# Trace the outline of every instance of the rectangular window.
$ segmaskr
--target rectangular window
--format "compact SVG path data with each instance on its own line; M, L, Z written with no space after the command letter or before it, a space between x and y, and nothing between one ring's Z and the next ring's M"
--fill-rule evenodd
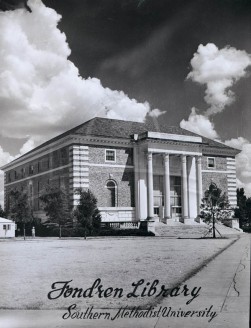
M18 178L18 174L17 171L14 171L14 176L16 180Z
M208 168L215 168L215 158L212 157L208 157L207 160L207 164Z
M6 230L11 230L11 225L9 223L7 227L9 228Z
M25 168L22 168L21 170L22 178L26 177L25 176Z
M34 165L30 165L29 168L29 174L33 174L34 172Z
M3 226L3 230L7 230L7 225L4 224Z
M116 160L116 151L114 150L106 150L105 153L105 161L110 162L115 162Z

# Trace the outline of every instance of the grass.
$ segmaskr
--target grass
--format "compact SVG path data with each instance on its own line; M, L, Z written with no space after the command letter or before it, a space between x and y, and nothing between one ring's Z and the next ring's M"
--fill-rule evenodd
M210 258L232 242L232 240L224 239L206 240L190 239L175 239L144 237L134 237L114 238L104 237L106 238L80 239L67 239L59 240L55 238L48 238L23 241L19 240L0 242L0 260L1 264L0 275L0 286L1 290L0 309L48 309L65 308L75 302L83 307L92 306L99 308L115 308L128 305L128 298L100 298L96 295L91 299L61 298L54 300L49 300L47 296L53 282L72 280L71 286L86 289L98 278L102 278L102 284L106 287L123 288L126 294L133 289L131 284L142 279L151 283L156 279L170 288L179 282L200 267ZM153 301L153 298L136 298L129 301L131 306L143 306Z

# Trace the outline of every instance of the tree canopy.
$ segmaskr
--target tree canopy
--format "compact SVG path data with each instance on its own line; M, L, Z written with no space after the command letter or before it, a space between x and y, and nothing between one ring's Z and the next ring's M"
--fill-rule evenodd
M235 210L235 215L238 219L239 217L240 226L243 227L247 226L245 227L251 226L251 197L248 198L246 197L244 188L238 188L237 191L237 207Z
M29 198L27 194L18 190L12 190L10 193L10 205L9 214L12 219L17 223L21 223L23 224L24 238L25 240L25 224L32 221L33 220L33 216L32 209L29 202Z
M205 222L212 225L213 238L215 238L215 229L216 231L215 224L217 222L221 222L224 220L228 219L234 215L234 210L230 207L226 193L222 193L222 190L215 185L217 184L211 183L209 187L205 192L205 196L202 200L200 216L203 220Z
M43 193L39 198L44 204L44 210L48 219L47 223L51 223L54 224L59 227L59 236L61 239L61 228L71 221L70 217L70 213L68 203L67 195L65 190L61 188L54 186L47 185L45 188Z
M74 214L78 222L84 230L84 235L86 239L86 237L87 233L91 233L100 229L101 216L100 213L97 207L97 200L93 193L89 190L85 191L81 189L77 189L76 192L79 196L79 203L76 208L74 212Z
M5 218L6 217L6 213L3 209L0 203L0 217Z

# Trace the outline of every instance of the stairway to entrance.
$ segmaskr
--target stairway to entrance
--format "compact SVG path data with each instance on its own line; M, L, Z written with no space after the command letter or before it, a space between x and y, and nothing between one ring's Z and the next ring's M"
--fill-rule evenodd
M195 222L193 223L195 224L189 224L189 225L178 222L174 222L170 225L165 224L161 222L156 222L155 225L155 234L157 237L182 238L201 238L208 232L209 228L209 226L205 224L199 224ZM237 235L242 233L242 232L225 226L221 224L216 224L216 227L220 233L223 237L229 235ZM220 237L220 236L216 231L216 237ZM207 237L211 237L213 235L209 234L208 233Z

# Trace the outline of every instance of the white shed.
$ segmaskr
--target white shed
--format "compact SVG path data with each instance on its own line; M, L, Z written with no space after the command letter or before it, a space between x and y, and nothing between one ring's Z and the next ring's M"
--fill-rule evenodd
M0 217L0 238L11 238L15 237L15 222L12 221L7 219L3 218Z

